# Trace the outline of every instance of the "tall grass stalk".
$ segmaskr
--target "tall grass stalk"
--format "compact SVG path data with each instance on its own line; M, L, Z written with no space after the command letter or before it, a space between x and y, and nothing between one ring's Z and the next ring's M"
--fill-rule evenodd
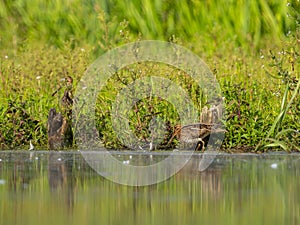
M296 96L299 96L300 81L298 81L296 88L293 90L292 95L290 100L288 102L288 93L290 88L290 84L286 84L286 86L284 94L282 100L281 108L279 113L277 117L271 127L266 137L262 142L262 143L258 145L256 149L261 148L272 148L279 147L285 150L285 151L289 151L289 150L291 143L293 147L299 151L300 151L300 146L298 146L292 143L293 142L289 143L280 140L281 136L286 133L293 132L299 132L299 131L292 129L283 129L282 125L287 113L291 106L294 102Z

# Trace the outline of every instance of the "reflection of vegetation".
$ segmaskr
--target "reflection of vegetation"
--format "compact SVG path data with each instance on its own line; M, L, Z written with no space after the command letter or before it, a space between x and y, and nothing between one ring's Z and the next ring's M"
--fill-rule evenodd
M38 153L29 161L30 152L15 154L0 153L0 179L7 181L4 185L0 183L0 224L42 224L67 224L93 224L121 224L241 224L241 220L259 225L262 220L267 224L276 224L276 221L284 221L288 224L299 221L300 213L298 209L300 205L299 192L300 184L297 179L300 170L298 158L290 155L272 156L218 156L214 165L203 173L198 173L197 168L199 159L196 155L178 174L166 181L155 185L140 187L123 186L102 178L89 168L80 154L60 153L56 152L52 154ZM270 168L271 163L276 163L277 169Z
M27 145L31 139L35 146L45 147L47 142L45 127L49 108L59 108L59 100L61 93L52 98L51 94L58 88L61 78L72 76L76 84L97 53L101 53L121 44L143 39L163 39L186 46L205 59L218 79L226 99L227 121L227 131L223 144L224 148L241 148L245 150L261 150L263 146L276 148L280 147L286 150L299 150L299 51L299 1L292 1L287 5L285 1L211 1L207 2L187 1L145 1L143 5L136 1L105 1L98 5L91 1L86 1L84 5L80 0L66 1L30 1L18 0L0 2L0 29L0 85L1 89L0 98L0 124L6 124L0 127L0 148L12 148ZM196 84L181 72L164 65L144 63L125 68L117 73L99 94L96 114L98 131L105 145L111 147L122 147L114 134L111 126L110 109L118 91L137 78L149 76L157 73L172 80L189 92L189 96L200 110L204 105L206 98ZM130 113L131 122L130 126L141 139L146 139L150 136L148 127L154 114L169 131L162 139L163 147L173 131L178 116L175 110L163 100L154 97L138 101ZM283 88L281 81L285 84Z

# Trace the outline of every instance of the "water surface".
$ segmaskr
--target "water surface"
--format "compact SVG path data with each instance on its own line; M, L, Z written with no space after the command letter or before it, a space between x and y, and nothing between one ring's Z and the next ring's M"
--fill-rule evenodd
M114 183L100 176L90 168L79 152L0 152L0 225L31 225L106 224L154 224L200 224L211 225L273 224L300 224L300 154L273 154L253 155L249 154L233 155L218 155L211 166L203 172L198 172L198 165L202 155L196 153L187 165L178 174L163 182L149 186L136 187L126 186ZM130 153L116 154L120 159L127 163L133 160Z

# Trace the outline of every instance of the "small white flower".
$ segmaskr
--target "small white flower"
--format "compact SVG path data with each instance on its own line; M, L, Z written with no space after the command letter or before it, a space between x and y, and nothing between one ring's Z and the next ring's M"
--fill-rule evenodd
M37 80L41 79L41 76L37 76L36 78Z
M264 59L264 55L261 55L260 58L263 59Z
M85 52L85 49L83 48L79 49L82 51L80 52Z
M3 57L6 59L8 59L8 56L6 55Z

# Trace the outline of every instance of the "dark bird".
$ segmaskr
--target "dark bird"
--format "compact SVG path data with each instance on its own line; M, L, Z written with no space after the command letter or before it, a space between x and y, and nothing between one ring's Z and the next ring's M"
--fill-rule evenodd
M53 150L62 149L71 146L73 141L73 135L71 125L71 120L73 100L72 90L73 78L69 76L65 78L66 83L66 87L62 99L60 100L62 113L61 112L57 112L55 108L51 108L48 115L47 130L48 128L48 144L50 149ZM51 95L53 96L62 88L61 86Z
M48 131L48 143L49 147L51 150L55 150L62 149L71 145L73 137L72 132L71 126L69 122L66 118L63 117L61 113L57 113L55 109L51 108L49 112L48 119L47 129Z

